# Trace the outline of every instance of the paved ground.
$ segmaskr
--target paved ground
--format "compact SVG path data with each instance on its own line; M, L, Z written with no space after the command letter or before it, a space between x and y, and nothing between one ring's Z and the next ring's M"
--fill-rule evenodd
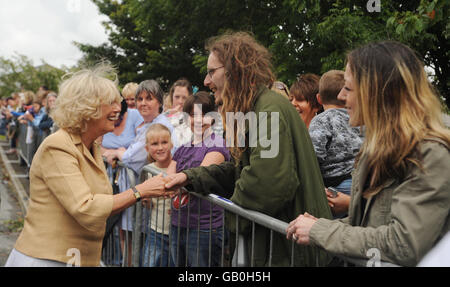
M19 219L23 218L22 212L18 202L13 195L8 185L8 181L4 179L3 171L0 169L0 178L2 179L0 183L0 194L1 198L0 207L0 266L4 266L4 265L11 250L12 249L19 234L19 232L15 231L11 231L10 227L14 227L14 223L17 223Z
M19 182L19 187L26 195L28 192L28 179L26 176L27 171L25 166L21 165L17 155L14 154L8 155L4 152L9 149L9 144L5 141L4 137L0 137L0 213L0 266L4 266L11 250L12 249L23 225L23 211L19 202L17 199L17 186Z

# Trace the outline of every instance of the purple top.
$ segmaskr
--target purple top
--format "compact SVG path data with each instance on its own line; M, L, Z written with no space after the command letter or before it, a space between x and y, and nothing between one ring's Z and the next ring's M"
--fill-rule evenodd
M217 138L213 132L210 137L206 138L201 144L195 145L189 143L178 148L173 157L173 160L177 162L176 169L177 173L190 168L199 167L207 153L214 152L220 152L225 157L225 161L230 161L230 154L227 148L226 149L224 139L218 137ZM191 195L189 202L189 228L198 228L198 218L200 218L200 229L209 229L210 225L210 209L212 204L212 228L217 228L223 225L223 208L213 204L206 200L200 199L195 196ZM180 208L181 214L180 223L177 221L179 220L178 211L172 207L172 223L174 226L187 227L188 210L188 206ZM200 205L200 215L199 212L199 203Z

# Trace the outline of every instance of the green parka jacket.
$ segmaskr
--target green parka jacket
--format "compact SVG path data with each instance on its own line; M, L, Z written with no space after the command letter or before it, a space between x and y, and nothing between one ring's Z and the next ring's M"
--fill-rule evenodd
M236 204L244 208L261 212L288 223L305 212L312 214L317 217L332 218L331 212L328 205L318 162L306 127L296 111L288 100L280 95L266 88L260 88L253 110L258 118L258 137L257 145L247 143L248 148L244 152L238 165L232 162L226 162L222 164L195 168L184 171L190 183L188 187L199 193L205 194L212 193L229 198ZM294 266L306 266L327 265L331 259L329 255L319 248L295 245ZM270 232L267 228L256 225L255 232L254 259L254 266L269 266ZM292 241L287 240L285 235L274 232L273 238L271 266L290 266L291 260ZM252 223L242 218L239 224L239 233L247 237L249 244L251 240ZM226 224L231 232L236 233L235 217L227 213ZM265 138L266 126L268 138L279 136L277 140L270 146L260 140ZM267 126L259 119L265 112L267 116Z
M378 259L404 266L416 266L421 259L450 229L450 155L449 146L443 141L439 139L421 141L418 149L423 169L411 164L409 174L402 180L395 178L386 180L381 191L368 199L365 206L362 202L362 194L368 175L367 159L363 156L353 173L352 195L349 208L349 216L340 220L319 219L310 230L310 240L314 245L322 247L335 254L350 257L364 259L371 261Z

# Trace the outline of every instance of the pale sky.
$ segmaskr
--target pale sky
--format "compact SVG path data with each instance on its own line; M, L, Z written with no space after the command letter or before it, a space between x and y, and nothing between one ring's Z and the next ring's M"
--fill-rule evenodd
M72 43L74 41L96 45L107 42L107 35L101 22L107 20L106 16L99 14L97 6L89 0L0 0L0 57L9 58L16 52L32 59L35 66L40 65L42 59L52 66L59 67L63 65L72 66L81 58L82 54Z

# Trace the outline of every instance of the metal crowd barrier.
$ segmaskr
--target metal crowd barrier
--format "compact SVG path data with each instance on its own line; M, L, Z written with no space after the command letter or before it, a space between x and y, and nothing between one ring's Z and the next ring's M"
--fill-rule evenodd
M18 154L21 159L28 167L29 168L31 164L31 161L29 161L28 156L28 144L26 143L27 125L18 123L18 131L17 129L18 135Z
M172 244L171 229L173 227L170 223L168 233L168 241L160 240L150 242L148 233L152 227L151 224L152 220L151 215L153 207L147 210L141 203L130 207L131 211L133 224L132 236L130 241L129 233L121 231L126 235L120 240L124 241L121 244L117 244L118 237L116 231L107 238L102 255L102 261L108 266L120 266L124 267L131 266L143 266L145 262L149 262L152 251L151 248L158 244L162 247L166 244L168 245L168 252L164 253L169 257L172 258L171 248ZM133 171L127 168L119 161L116 168L122 172L126 172L129 180L130 186L135 186L137 182ZM151 176L155 175L160 172L152 169L145 166L140 177L141 181L146 180L149 172ZM229 260L225 252L226 248L223 241L220 266L227 266ZM188 256L185 257L185 262L174 261L171 266L183 266L188 265ZM173 199L157 199L159 204L162 201L164 207L166 202L168 200L172 206ZM163 210L163 215L156 211L156 220L158 223L158 216L164 216L166 210ZM211 249L209 249L209 259L208 266L211 266ZM222 239L225 238L225 229L222 228ZM130 255L127 247L131 244L132 251ZM125 211L122 216L128 216L131 212ZM122 247L117 253L117 245ZM162 266L162 257L158 266ZM224 225L224 216L222 219L222 226ZM178 229L178 238L181 235ZM116 260L120 257L120 263ZM155 252L152 257L155 259ZM202 197L199 195L195 194L195 196ZM128 223L128 217L125 221ZM164 227L163 229L161 233L164 233ZM197 255L197 263L198 261L198 253ZM185 245L188 246L188 241Z
M234 238L228 238L227 243L225 239L228 235L225 229L225 216L222 217L222 241L221 252L219 260L215 259L220 262L220 267L236 267L253 266L254 246L254 239L255 223L269 229L272 240L274 231L286 235L286 230L288 223L279 220L262 213L245 209L235 204L229 200L213 194L205 196L191 191L189 194L204 200L210 202L210 223L212 215L212 208L217 205L223 208L223 209L236 215L236 224L238 224L240 216L252 222L252 229L251 244L248 244L245 237L239 234ZM132 243L132 254L127 254L128 247L120 251L122 260L120 266L129 266L128 261L133 266L143 266L143 259L149 256L149 250L145 248L148 236L147 232L151 227L151 219L146 215L143 217L146 208L143 208L142 204L137 204L133 207L133 216L134 228L132 234L132 242L125 236L125 247ZM393 267L397 265L386 262L352 258L340 257L345 266L359 266L363 267L370 266ZM111 235L103 252L102 260L111 266L112 258L111 246L118 246L117 242L113 244L112 240L118 240ZM145 166L140 174L140 182L146 180L148 176L154 176L160 173L160 171L151 167ZM170 247L173 243L172 232L174 227L171 223L170 226L168 242L160 241L162 247L166 242L169 246L168 251L168 256L176 257ZM137 183L134 173L129 169L119 162L119 168L127 172L132 187ZM210 225L208 264L206 267L211 266L212 257L211 246L211 227ZM185 262L180 262L176 258L173 262L175 266L190 266L186 255ZM231 239L235 244L234 254L229 254ZM199 238L197 238L197 264L199 261ZM272 256L272 242L270 242L269 267ZM177 250L176 255L180 254L180 245L178 241L176 245ZM292 240L292 255L296 245ZM293 256L290 257L291 265L293 267L294 260ZM186 242L186 254L189 252ZM180 238L180 228L178 231L178 238ZM189 224L186 232L189 232ZM171 199L171 206L174 200ZM159 199L164 201L169 199ZM249 251L247 246L251 246Z
M262 213L242 208L229 200L213 194L205 196L194 192L188 193L211 203L211 208L216 205L236 215L236 224L239 225L239 218L242 217L252 222L252 235L251 250L247 250L248 244L244 236L237 234L236 238L225 240L229 235L225 228L225 215L222 216L222 240L220 266L230 266L234 267L253 266L255 223L270 229L270 237L273 238L273 231L286 235L286 229L289 224ZM104 241L102 256L102 262L108 266L142 266L145 258L152 252L148 249L145 250L148 232L151 228L151 219L147 214L152 212L143 208L142 204L136 204L123 216L132 216L131 221L127 218L126 222L134 222L133 231L122 232L119 224L114 225L109 235ZM46 134L39 136L35 133L30 143L26 143L27 129L27 124L19 124L18 147L18 155L29 168L35 152L47 135ZM367 266L398 267L397 265L386 262L344 257L340 257L344 262L345 266ZM137 182L134 172L119 161L117 169L121 172L126 172L131 186L135 186ZM140 177L140 182L146 179L148 175L152 176L157 175L159 171L150 167L144 167ZM173 262L175 266L188 266L187 255L185 262ZM235 245L234 254L229 254L232 239ZM208 267L211 265L211 239L209 245L209 256ZM271 260L272 248L272 242L270 242L269 261ZM169 248L172 244L171 239L171 230L169 230ZM110 178L112 185L118 178ZM292 242L292 254L296 244ZM293 256L291 256L291 266L293 266ZM171 256L171 247L167 256ZM197 253L200 248L197 243ZM178 239L181 234L178 230ZM160 241L163 246L165 241ZM227 246L224 245L227 240ZM177 242L177 251L179 247ZM120 235L122 233L122 240Z
M30 168L32 160L39 146L48 134L44 133L38 133L37 129L33 129L33 135L29 137L28 141L27 143L28 124L18 123L19 127L18 128L18 155L22 161L26 164L28 168Z

